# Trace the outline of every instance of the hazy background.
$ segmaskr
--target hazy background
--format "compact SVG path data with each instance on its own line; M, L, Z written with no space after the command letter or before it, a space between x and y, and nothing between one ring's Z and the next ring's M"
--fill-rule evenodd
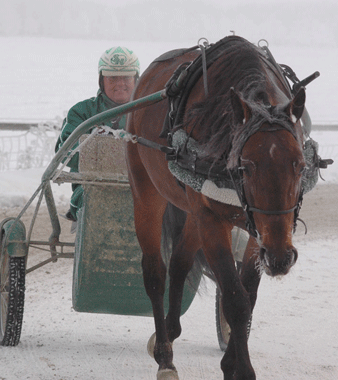
M0 119L50 119L57 116L62 117L70 107L79 101L95 95L98 87L97 64L101 53L111 46L122 45L132 48L140 59L142 73L158 55L172 49L195 46L201 37L207 38L211 44L234 32L256 44L261 39L266 39L277 62L289 64L301 79L318 70L321 74L319 79L307 86L307 107L314 122L328 122L337 120L336 105L338 101L338 1L334 0L232 0L45 0L0 0Z
M315 45L338 47L338 3L333 0L281 0L277 2L265 0L193 0L83 0L0 0L0 36L40 36L58 38L110 39L128 41L187 41L195 44L200 37L205 37L214 43L232 31L256 43L261 37L276 45L311 46Z

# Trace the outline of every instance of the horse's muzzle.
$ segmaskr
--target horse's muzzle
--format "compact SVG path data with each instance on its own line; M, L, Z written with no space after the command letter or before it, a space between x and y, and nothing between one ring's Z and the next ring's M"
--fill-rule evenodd
M263 246L260 249L260 260L263 267L266 273L272 277L282 275L286 275L294 264L296 263L298 256L297 250L293 246L289 248L284 251L280 251L270 250Z

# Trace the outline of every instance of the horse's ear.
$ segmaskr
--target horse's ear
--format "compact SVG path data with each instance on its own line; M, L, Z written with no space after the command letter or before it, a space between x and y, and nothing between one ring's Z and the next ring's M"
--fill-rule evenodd
M232 107L234 114L234 122L237 124L243 124L248 121L251 117L252 114L250 109L246 103L237 93L232 86L230 89L230 98Z
M301 117L303 113L305 105L305 98L306 100L305 90L302 86L296 94L294 98L287 106L285 110L288 116L290 116L293 122L297 122Z

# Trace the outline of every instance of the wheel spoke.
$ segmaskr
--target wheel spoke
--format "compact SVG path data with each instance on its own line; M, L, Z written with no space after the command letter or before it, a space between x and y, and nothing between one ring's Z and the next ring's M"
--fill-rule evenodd
M0 313L0 324L1 332L3 335L4 330L5 330L7 318L8 308L9 293L7 292L3 292L1 293L0 306L1 306Z
M6 254L6 256L2 258L1 262L0 271L0 275L1 285L8 282L9 274L8 256Z
M9 294L8 292L2 292L1 295L1 309L2 309L8 304Z
M4 336L5 331L6 327L8 308L9 296L9 260L7 255L1 255L0 268L0 336Z
M2 278L1 277L0 292L1 293L8 291L8 286L9 282L8 281L8 277L7 280L2 282Z
M9 281L9 268L8 261L8 257L7 255L3 257L2 257L0 269L0 291L4 291L3 290L8 283Z
M0 286L0 292L1 294L4 293L8 292L8 283L9 285L8 280L7 282L1 283Z

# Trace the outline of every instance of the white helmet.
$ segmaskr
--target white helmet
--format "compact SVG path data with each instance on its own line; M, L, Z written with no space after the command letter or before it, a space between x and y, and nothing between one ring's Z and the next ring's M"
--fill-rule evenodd
M140 66L138 58L134 52L124 47L120 46L118 47L114 47L105 51L102 55L99 61L98 68L98 72L104 76L139 76L140 72Z

